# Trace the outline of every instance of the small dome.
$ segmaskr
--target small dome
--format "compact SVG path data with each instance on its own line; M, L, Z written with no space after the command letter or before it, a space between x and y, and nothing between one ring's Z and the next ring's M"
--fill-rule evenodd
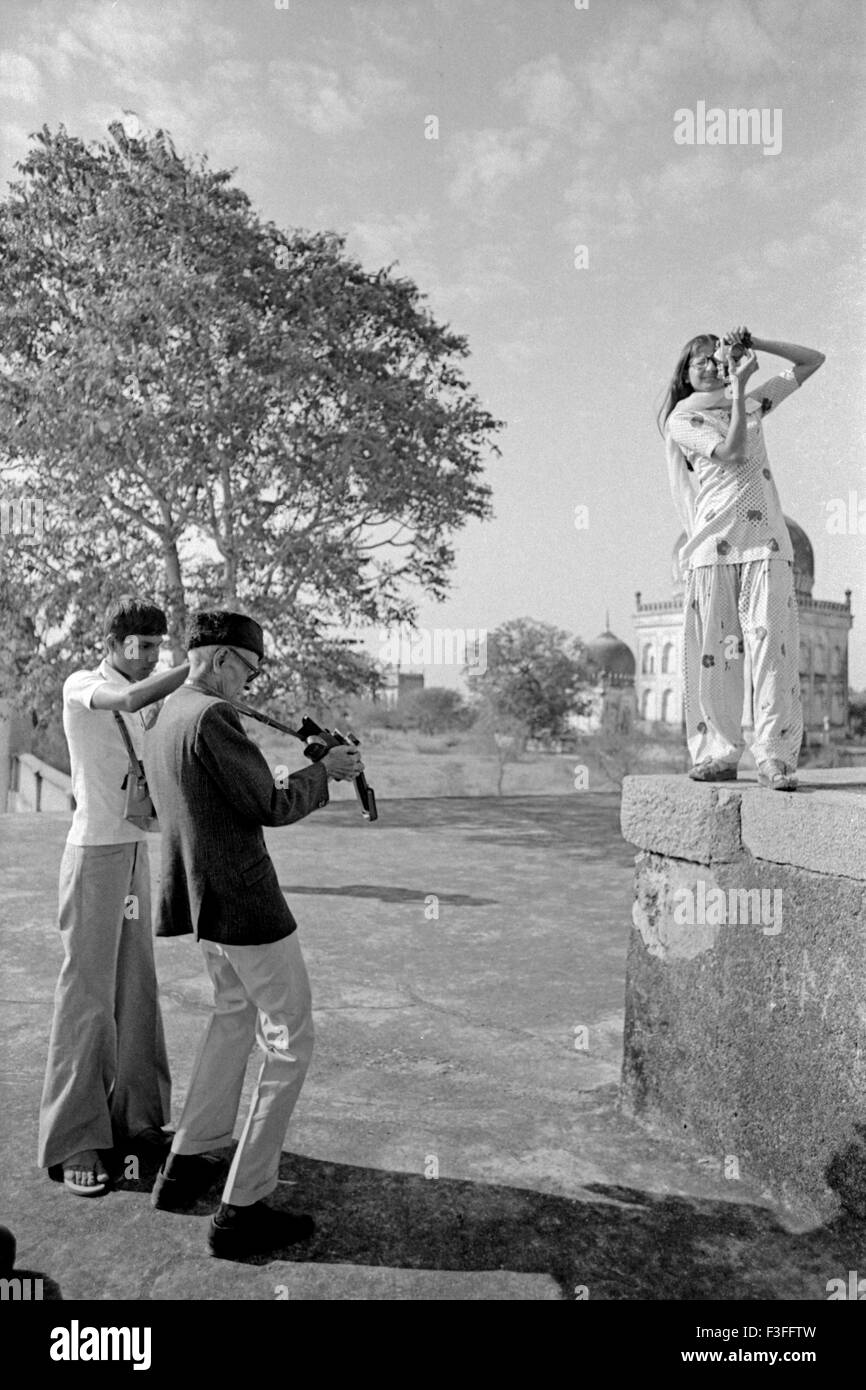
M811 597L814 582L814 555L811 543L805 531L787 515L785 519L791 539L794 555L793 567L795 592Z
M587 645L586 650L589 659L599 672L618 677L633 677L636 670L636 662L631 649L608 629Z
M812 547L806 532L793 519L784 516L791 540L794 556L793 564L795 592L800 595L811 596L814 583L814 556ZM672 553L671 572L674 595L684 593L685 582L679 560L679 551L686 541L686 532L682 531L675 544Z

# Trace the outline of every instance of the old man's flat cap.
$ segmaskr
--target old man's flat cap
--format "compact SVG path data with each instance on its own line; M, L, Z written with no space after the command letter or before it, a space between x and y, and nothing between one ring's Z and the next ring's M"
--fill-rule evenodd
M192 615L187 640L187 649L213 645L223 645L241 648L255 653L260 659L264 657L263 628L253 619L244 615L223 610L208 610Z

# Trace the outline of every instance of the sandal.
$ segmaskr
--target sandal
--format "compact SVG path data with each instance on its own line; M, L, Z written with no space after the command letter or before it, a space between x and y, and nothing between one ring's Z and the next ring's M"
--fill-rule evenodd
M711 782L737 780L737 766L727 763L720 759L707 759L691 768L687 774L692 781Z
M789 772L785 764L780 759L771 759L758 765L758 785L775 790L793 791L797 789L798 783L797 779L793 772Z
M106 1191L110 1182L110 1178L97 1154L93 1151L82 1151L81 1154L74 1155L62 1165L63 1185L77 1196L92 1197L103 1195ZM77 1180L75 1174L87 1173L95 1181L85 1182Z

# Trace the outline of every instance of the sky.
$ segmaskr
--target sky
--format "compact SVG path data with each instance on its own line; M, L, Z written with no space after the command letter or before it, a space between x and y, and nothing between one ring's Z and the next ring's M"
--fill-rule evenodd
M866 687L866 511L863 264L866 8L849 0L727 0L724 5L672 0L57 0L0 0L0 186L4 188L36 127L61 123L82 139L105 139L107 123L130 109L146 127L168 129L180 154L207 154L212 167L230 168L263 217L288 228L337 230L368 270L389 265L417 282L436 317L467 338L472 352L464 369L483 405L506 424L487 472L495 518L458 531L452 588L445 604L420 601L421 627L490 631L508 619L527 615L589 640L609 625L634 648L634 591L645 601L670 597L671 552L678 533L655 416L680 350L693 334L746 324L757 337L819 348L828 361L764 426L769 455L785 512L805 527L815 551L815 597L839 601L853 588L849 682ZM763 125L737 142L733 108L763 112ZM786 363L759 353L758 384ZM455 684L459 672L439 666L427 683Z

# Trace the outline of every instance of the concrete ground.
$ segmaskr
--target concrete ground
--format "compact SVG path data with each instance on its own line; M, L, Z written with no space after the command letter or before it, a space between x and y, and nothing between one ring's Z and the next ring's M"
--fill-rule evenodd
M60 946L56 925L56 878L69 818L59 815L0 816L3 935L4 1150L1 1218L18 1236L17 1274L44 1278L47 1298L144 1300L403 1299L826 1300L827 1282L863 1265L863 1225L847 1217L810 1230L746 1184L724 1179L722 1154L703 1154L653 1135L617 1111L626 945L632 916L633 850L620 837L618 795L589 792L551 797L382 801L378 825L363 823L353 802L343 802L267 838L297 921L314 991L317 1049L288 1137L276 1202L314 1215L318 1233L306 1246L239 1263L211 1259L205 1248L206 1214L216 1206L218 1191L188 1214L155 1213L150 1205L151 1171L121 1182L101 1200L78 1200L35 1168L37 1114ZM208 1008L208 984L195 943L185 938L156 944L177 1117ZM155 872L160 842L149 838Z

